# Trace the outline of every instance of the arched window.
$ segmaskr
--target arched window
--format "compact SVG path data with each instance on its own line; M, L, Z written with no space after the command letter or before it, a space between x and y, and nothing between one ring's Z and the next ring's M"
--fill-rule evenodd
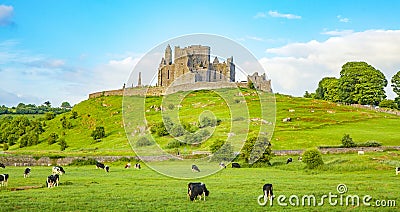
M170 70L168 70L167 75L167 79L170 79Z

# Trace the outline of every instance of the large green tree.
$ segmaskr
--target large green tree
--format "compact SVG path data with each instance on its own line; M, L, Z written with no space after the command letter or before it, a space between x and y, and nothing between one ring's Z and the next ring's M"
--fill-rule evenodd
M338 88L340 100L343 102L351 104L356 103L360 104L379 105L380 101L386 98L386 95L384 89L387 85L387 81L383 73L365 62L348 62L343 65L340 73L340 77L338 83Z
M393 90L397 95L396 99L395 97L395 101L399 107L400 105L400 71L399 71L392 77L391 82L392 84L391 85L393 89Z
M339 98L338 91L338 79L334 77L325 77L319 82L318 87L316 91L315 96L316 99L321 99L336 102L340 100Z

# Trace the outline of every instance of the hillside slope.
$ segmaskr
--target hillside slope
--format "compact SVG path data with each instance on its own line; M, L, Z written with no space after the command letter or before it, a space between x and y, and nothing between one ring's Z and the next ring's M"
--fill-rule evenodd
M400 145L400 136L398 132L400 124L400 117L389 114L377 112L372 110L356 108L318 100L276 94L276 124L271 143L273 149L302 149L324 145L339 145L344 134L349 134L356 142L377 141L385 145ZM59 115L54 119L46 122L45 131L40 137L41 143L37 145L20 149L16 146L10 147L10 152L16 152L30 154L45 154L60 153L58 144L48 145L46 138L53 132L67 140L68 148L61 154L80 155L130 155L134 154L127 140L123 126L122 111L122 96L108 96L86 100L74 106L73 110L79 114L76 119L71 119L71 112ZM217 139L224 139L226 134L229 130L230 124L229 120L230 115L222 98L205 91L200 91L188 96L180 104L179 114L188 122L195 123L202 111L207 109L213 112L223 122L216 129L212 137L208 141L196 148L200 150L206 150ZM150 111L151 105L160 105L161 97L151 97L146 100L148 111L146 115L149 125L159 122L161 118L161 112ZM249 95L245 97L250 113L250 118L256 118L258 114L257 103L258 99L251 95L253 91L245 90ZM99 142L94 141L90 135L97 126L104 126L107 136ZM156 141L164 148L173 138L169 136L156 137ZM72 124L72 129L64 129L60 123L63 116ZM250 121L250 134L257 134L256 128L259 123ZM283 122L282 119L291 117L291 122Z

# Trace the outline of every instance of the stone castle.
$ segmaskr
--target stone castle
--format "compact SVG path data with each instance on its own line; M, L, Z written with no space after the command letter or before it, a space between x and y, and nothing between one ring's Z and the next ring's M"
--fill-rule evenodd
M265 92L272 92L271 85L271 80L267 80L265 73L260 76L257 72L247 76L247 81L235 82L235 65L233 62L233 57L228 58L225 62L220 62L216 56L211 64L210 46L193 45L183 48L176 46L174 49L174 58L169 44L165 50L164 58L162 58L158 68L158 78L156 86L142 86L141 73L139 73L138 84L136 87L125 88L125 83L122 89L98 92L89 94L89 98L93 98L101 96L130 95L143 95L158 96L183 91L209 89L228 88L243 87L247 88L252 87Z

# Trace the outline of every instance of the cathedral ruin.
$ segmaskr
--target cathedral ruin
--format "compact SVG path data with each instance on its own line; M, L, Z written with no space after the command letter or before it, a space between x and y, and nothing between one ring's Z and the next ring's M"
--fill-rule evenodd
M228 58L225 62L220 62L216 56L211 63L210 56L210 46L192 45L181 49L179 46L175 46L174 51L174 57L172 57L172 50L169 44L165 51L165 55L161 60L158 70L158 81L157 86L169 87L173 83L174 85L187 84L192 84L198 82L235 82L235 66L233 62L233 57Z

